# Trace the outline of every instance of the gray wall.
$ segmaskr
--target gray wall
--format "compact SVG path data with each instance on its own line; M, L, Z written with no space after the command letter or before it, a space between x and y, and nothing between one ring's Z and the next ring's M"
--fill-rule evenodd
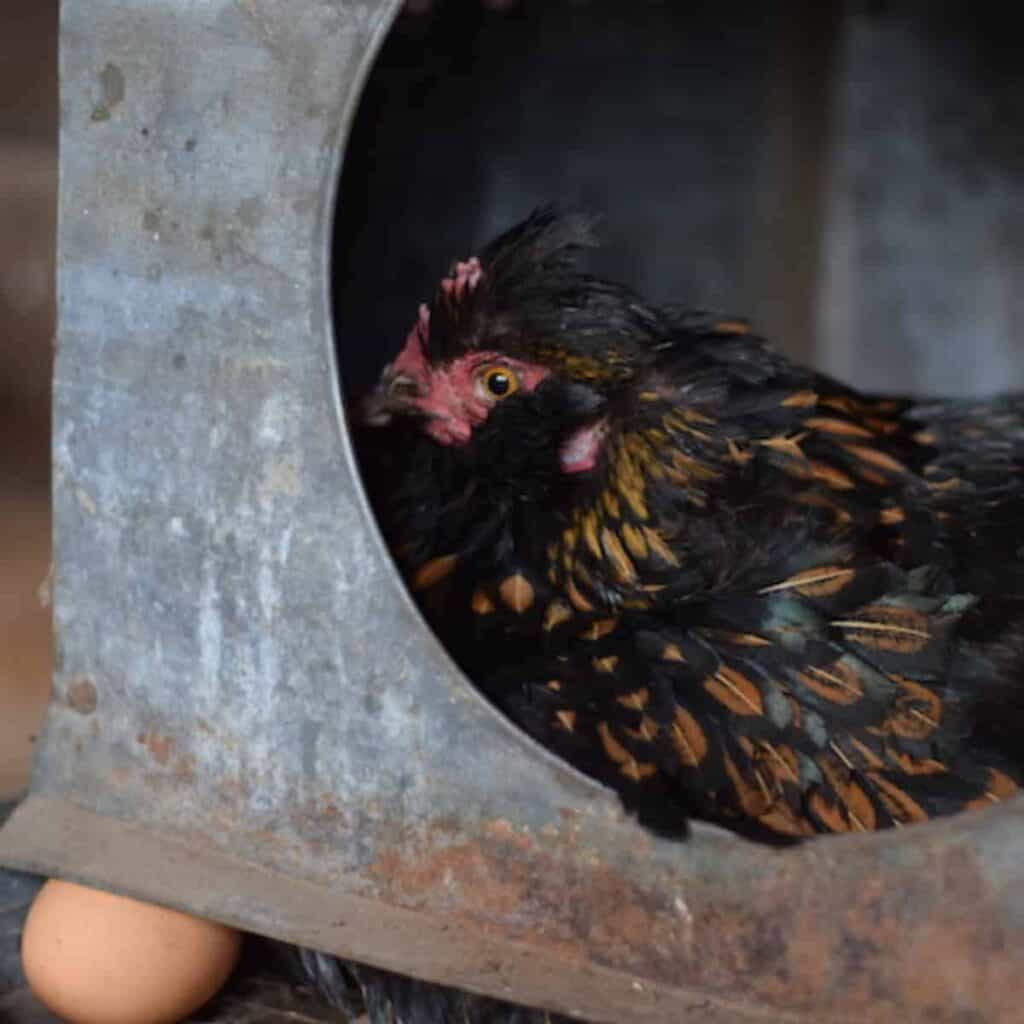
M403 337L412 311L451 259L547 200L603 210L608 249L595 260L596 268L632 283L651 297L749 317L783 349L868 388L973 394L1024 383L1020 281L1024 235L1021 123L1024 95L1005 24L979 22L964 4L734 4L550 0L507 13L480 13L474 3L443 5L434 17L399 21L372 77L342 189L337 251L338 315L360 343L341 357L348 389L360 391Z

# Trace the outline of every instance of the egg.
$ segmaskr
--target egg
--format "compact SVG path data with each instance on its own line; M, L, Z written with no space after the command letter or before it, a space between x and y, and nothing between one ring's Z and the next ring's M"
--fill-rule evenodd
M21 953L24 973L35 996L55 1014L71 1024L174 1024L198 1008L219 990L236 964L241 948L241 934L230 928L151 904L57 880L50 880L41 888L29 912L23 931Z

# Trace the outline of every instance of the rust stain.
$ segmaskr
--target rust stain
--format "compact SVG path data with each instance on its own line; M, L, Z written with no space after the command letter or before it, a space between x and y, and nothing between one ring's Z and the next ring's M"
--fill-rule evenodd
M217 795L219 799L230 806L236 805L248 799L252 790L250 782L247 778L239 778L226 777L218 782L217 789Z
M534 844L529 836L517 830L513 824L505 819L495 819L486 824L485 828L487 835L497 840L507 843L515 848L525 852L531 850Z
M98 696L97 689L92 680L84 676L79 676L72 680L65 693L65 702L73 711L86 716L95 712L98 702Z
M333 845L337 843L338 832L348 824L348 817L343 803L336 793L325 792L311 797L296 805L288 817L296 832L306 840L316 844L318 850L323 850L323 856L329 856ZM236 792L235 797L242 795Z
M162 766L168 763L176 745L174 738L162 735L154 731L147 731L137 735L137 741L148 749L154 761Z
M1006 955L1017 936L1005 932L993 910L993 896L970 849L946 846L927 837L911 848L884 850L868 835L852 847L821 844L763 859L757 872L738 881L700 869L700 858L687 867L651 872L640 884L620 865L605 863L580 834L573 813L563 811L562 820L531 832L502 819L486 820L472 838L453 824L387 844L368 869L382 897L531 946L634 974L657 983L686 987L715 999L742 1000L782 1019L837 1021L931 1020L958 1024L966 1010L1006 1004L999 992L1020 991L1016 958ZM1014 1020L999 1013L976 1020ZM632 855L643 860L647 851L636 847Z
M124 73L119 66L108 62L99 73L99 83L101 91L101 99L94 107L90 118L95 124L110 120L114 111L122 104L126 95L126 82Z
M650 893L598 860L573 858L581 877L566 877L565 853L578 850L574 813L564 812L562 826L547 825L536 836L500 818L483 822L478 840L441 836L433 829L429 837L387 847L368 868L368 874L383 886L387 896L402 905L434 909L502 936L539 945L555 953L578 957L581 940L596 951L595 962L624 963L638 973L648 973L653 959L659 975L667 976L679 970L678 954L686 924L675 912L669 913L670 893Z

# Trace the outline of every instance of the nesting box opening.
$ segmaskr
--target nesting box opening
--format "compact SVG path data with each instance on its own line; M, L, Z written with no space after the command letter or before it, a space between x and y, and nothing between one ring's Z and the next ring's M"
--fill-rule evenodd
M551 198L569 208L589 203L604 212L611 245L584 258L589 268L633 283L645 297L680 300L690 307L725 306L724 326L746 330L729 314L753 314L754 324L794 358L828 364L851 339L836 329L831 303L841 287L833 256L857 242L857 230L836 213L859 185L856 156L872 144L885 156L893 146L887 135L872 141L863 114L898 67L884 63L874 79L857 76L872 57L902 50L915 30L926 45L907 110L932 111L931 65L950 53L950 29L958 17L860 10L843 20L831 8L812 17L804 4L754 14L699 5L685 10L655 4L628 18L617 3L559 4L495 13L470 3L441 5L433 18L401 20L391 32L371 73L348 146L335 231L335 309L343 384L352 403L406 339L418 301L429 298L454 257L468 259L480 242ZM636 498L616 492L564 534L629 575L651 542L627 523L622 536L605 526ZM504 577L483 583L464 602L480 621L509 606L518 616L547 601L536 580L510 566ZM431 549L411 575L412 589L437 604L459 566L456 552ZM769 580L763 591L838 592L857 574L834 566L824 583L807 583L815 568ZM888 267L894 277L942 273L913 237ZM846 279L873 317L888 301L866 264ZM620 736L603 736L605 751L628 774L656 768L634 758ZM838 700L848 666L817 666L827 679L815 692ZM803 420L869 438L883 429L808 414ZM801 432L754 441L800 460ZM740 671L717 685L726 701L743 704L746 676ZM893 347L914 347L916 323L911 317L892 325ZM865 449L864 479L897 462ZM866 234L889 216L898 234L905 227L882 206L868 209ZM941 183L953 206L969 202L955 176ZM575 580L564 607L586 612L588 601ZM572 733L576 713L551 701L555 720ZM827 486L854 488L853 478L833 465ZM817 405L819 397L804 389L784 399L795 406ZM966 73L962 91L980 90L991 82ZM620 656L607 653L594 662L613 675ZM996 775L988 799L998 800L1006 788ZM778 755L774 762L782 774L800 772ZM544 630L558 624L558 602L545 618ZM795 56L783 72L776 65L779 54ZM850 757L838 752L840 770L853 770ZM563 564L577 556L553 543ZM734 461L754 458L734 443ZM693 742L707 743L701 728L693 723ZM940 159L926 139L924 161ZM884 509L885 525L894 526L897 512ZM788 287L779 291L778 266L782 266ZM937 124L964 119L959 109ZM872 812L860 824L870 830L877 817ZM1006 152L992 162L1007 170ZM452 269L451 287L463 287Z
M932 87L950 37L917 12L886 20L886 11L859 11L842 26L827 17L800 29L817 32L821 50L779 82L752 58L725 94L678 96L678 79L706 70L699 59L659 82L658 72L629 66L630 51L657 66L659 49L622 45L622 63L603 62L601 85L583 71L614 15L607 4L569 13L560 4L504 22L483 14L467 38L467 22L435 26L449 47L443 72L415 63L411 51L432 53L429 26L418 25L415 44L396 34L386 48L352 139L341 190L335 289L338 334L362 322L339 352L344 386L352 396L366 390L380 366L400 350L420 301L433 296L437 278L449 272L455 288L461 272L448 267L478 251L471 247L546 200L590 198L609 215L613 251L597 269L626 279L655 297L668 284L699 304L718 305L727 291L728 312L753 313L768 334L781 327L780 345L799 359L828 367L857 366L856 344L836 312L862 302L861 322L878 323L891 304L891 287L880 278L876 252L857 244L890 226L907 242L885 265L898 282L926 281L921 297L903 296L908 313L888 324L889 370L920 343L918 306L927 307L935 283L961 274L906 228L887 203L865 203L864 151L877 148L888 175L895 142L870 121L888 81L905 72L895 57L919 31L927 43L905 108L955 134L963 128L963 107L943 121ZM857 766L841 746L833 755L855 804L843 827L871 830L887 815L900 825L925 817L913 799L891 791L880 811L858 790ZM816 847L852 870L867 849L928 843L931 835L996 827L984 813L912 832L919 838L865 837ZM983 388L984 373L970 381L936 368L956 340L950 328L903 378L911 392L930 376L949 394ZM842 590L854 574L836 566L822 576L799 572L766 583L764 590L825 598ZM472 594L473 613L484 617L505 603L519 615L534 593L530 579L511 572L499 587ZM810 684L827 703L855 703L847 663L817 667ZM682 159L657 164L671 184L661 190L643 177L666 138L658 135L658 115L668 111ZM692 12L644 10L630 28L641 36L660 18L662 36L684 52L695 40L671 35ZM746 174L680 184L680 176L710 160L725 136L733 148L717 169L743 167ZM940 166L934 187L961 216L974 202L958 174ZM742 672L716 679L713 689L737 707L756 699ZM710 65L728 64L729 46L766 26L747 22L700 55ZM978 794L978 806L995 805L1014 793L1014 783L994 769ZM412 587L424 591L453 571L455 559L443 554L426 562ZM636 774L645 767L625 744L605 735L604 752ZM705 98L703 132L677 131L687 112ZM644 110L623 82L644 74L662 86L643 93ZM909 142L923 167L939 160L933 139ZM849 616L838 628L886 631L881 622ZM765 229L729 249L736 222ZM559 91L544 57L556 53L568 85ZM679 257L669 276L658 281L659 260L668 248ZM782 753L765 750L786 774L802 770ZM635 734L642 731L646 693L637 692ZM767 796L752 786L742 798L746 811ZM659 225L634 214L644 205L662 215ZM679 267L693 253L710 253L703 266ZM780 449L802 443L803 436L768 439ZM966 73L961 86L967 97L983 85ZM873 371L860 365L851 382L870 384ZM773 39L792 39L793 23L783 21ZM630 210L629 227L616 220L616 202ZM879 57L885 58L876 79L861 76ZM864 223L850 226L850 202L865 215ZM985 199L1004 210L1006 197L997 189ZM563 709L559 721L570 732L576 719ZM561 27L577 19L575 36L557 35ZM971 280L977 295L987 288L983 273ZM1009 323L1012 300L996 313ZM509 47L519 49L517 63L506 59ZM594 546L607 550L596 527ZM501 31L519 33L513 46ZM740 142L730 129L745 125ZM545 48L536 38L551 31Z

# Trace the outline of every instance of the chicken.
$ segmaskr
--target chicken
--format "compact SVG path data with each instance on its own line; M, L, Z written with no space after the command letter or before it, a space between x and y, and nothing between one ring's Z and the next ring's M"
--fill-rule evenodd
M474 683L534 738L618 792L647 826L677 834L691 815L768 838L878 829L995 803L1017 790L1024 765L1018 730L1024 698L1024 557L1016 531L1024 508L1024 401L932 402L864 395L782 358L738 321L650 308L627 289L577 272L572 256L591 240L587 220L542 211L451 271L364 408L364 421L378 430L391 454L377 500L384 528L433 628Z
M1019 733L1024 704L1024 556L1017 528L1024 512L1024 399L1009 397L980 403L868 396L784 359L740 321L650 307L628 289L578 272L573 258L592 241L589 220L541 211L450 271L360 413L367 482L386 536L430 624L474 684L532 737L614 790L647 827L679 837L693 816L766 840L789 843L818 833L876 830L997 803L1018 790L1024 771ZM363 976L380 1004L398 984L407 1008L395 1020L443 1021L458 994L383 975ZM470 1000L456 1005L472 1021L546 1020Z

